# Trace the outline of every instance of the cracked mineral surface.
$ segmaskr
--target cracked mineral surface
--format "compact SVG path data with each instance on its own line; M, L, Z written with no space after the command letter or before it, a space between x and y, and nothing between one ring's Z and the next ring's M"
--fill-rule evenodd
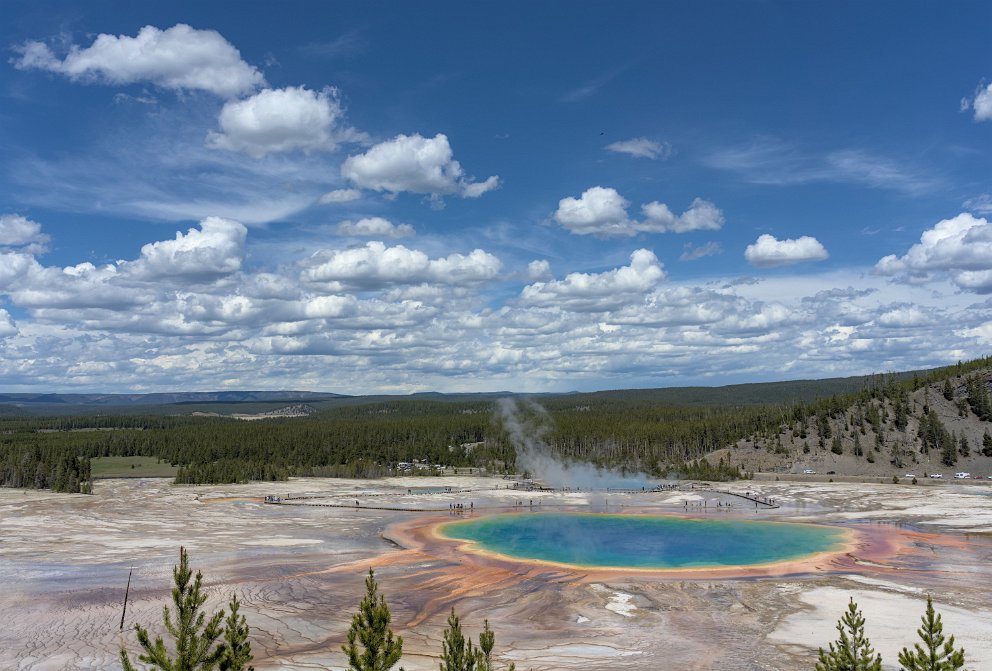
M371 481L312 479L224 486L174 486L164 479L99 480L92 496L0 489L0 605L0 669L116 669L118 647L138 648L130 627L138 621L158 633L180 545L189 550L193 566L204 573L211 608L221 608L235 592L251 627L255 669L341 669L347 666L340 647L362 593L365 573L372 566L391 609L393 630L404 638L403 666L410 671L435 670L446 616L453 606L473 638L487 618L496 632L498 659L525 669L645 669L803 670L813 668L817 648L836 638L835 624L851 596L862 606L871 640L893 670L898 649L913 642L927 594L932 594L946 628L968 652L968 669L992 669L992 489L987 485L921 487L877 484L743 482L679 491L608 493L516 491L497 478L408 478ZM431 526L458 516L513 511L530 513L545 510L594 510L724 516L833 524L850 529L861 540L846 553L756 573L729 570L686 574L643 571L602 571L491 560L429 534ZM766 508L734 495L748 491L773 498L780 508ZM124 633L119 628L129 567L134 567ZM278 505L264 504L264 496L299 497Z

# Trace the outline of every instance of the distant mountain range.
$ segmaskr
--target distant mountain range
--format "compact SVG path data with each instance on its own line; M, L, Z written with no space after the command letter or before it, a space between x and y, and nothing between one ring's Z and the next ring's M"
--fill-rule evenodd
M303 391L217 391L213 392L175 392L136 394L81 394L69 393L65 394L53 393L42 394L22 393L10 393L0 394L0 403L24 406L53 405L114 406L157 405L216 403L251 403L323 401L348 397L340 394Z
M120 394L44 393L0 393L0 416L29 415L118 414L188 414L193 412L256 413L278 410L282 404L308 403L319 410L365 403L391 402L403 399L448 402L465 402L484 401L510 396L563 397L629 401L635 400L671 405L703 405L718 406L786 403L812 400L837 394L857 391L864 387L868 378L864 376L731 385L719 387L676 387L645 389L621 389L608 391L523 394L508 391L443 393L430 391L401 395L357 395L304 391L254 391L172 392ZM913 373L898 373L895 377L906 378Z

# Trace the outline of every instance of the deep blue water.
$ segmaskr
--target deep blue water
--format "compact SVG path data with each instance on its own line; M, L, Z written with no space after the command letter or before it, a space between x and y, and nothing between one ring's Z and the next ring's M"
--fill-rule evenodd
M673 568L743 566L792 559L838 548L845 538L843 530L815 525L735 520L690 519L670 516L563 513L535 513L490 516L448 524L441 527L441 533L448 538L473 541L482 549L522 559L542 560L575 565L638 568Z

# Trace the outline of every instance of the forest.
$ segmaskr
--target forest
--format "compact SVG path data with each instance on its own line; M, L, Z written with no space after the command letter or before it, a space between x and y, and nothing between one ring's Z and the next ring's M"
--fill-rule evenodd
M86 492L91 490L90 458L139 456L156 458L178 467L177 484L231 483L255 480L282 480L292 476L377 477L395 473L398 462L418 462L449 467L477 467L496 474L515 471L515 448L496 411L496 396L377 397L324 408L308 416L247 421L230 418L175 414L93 414L66 416L0 416L0 486L50 489L60 492ZM839 394L837 380L824 381L818 398L815 382L783 383L780 390L768 385L739 385L737 397L720 388L707 395L700 387L685 394L690 401L678 404L673 390L638 390L539 396L535 400L547 412L549 426L542 438L551 452L563 460L586 461L605 467L637 470L656 476L726 479L746 476L731 463L710 464L703 456L737 441L779 435L785 427L816 428L820 442L831 440L831 422L839 418L883 431L881 406L888 426L898 427L910 410L908 394L927 385L947 386L950 379L966 379L967 394L959 400L961 408L985 422L992 418L987 379L992 359L982 358L948 367L914 373L874 375L861 378L855 388L847 377ZM947 450L952 437L924 412L918 439L923 449ZM764 402L760 399L793 397L792 401Z

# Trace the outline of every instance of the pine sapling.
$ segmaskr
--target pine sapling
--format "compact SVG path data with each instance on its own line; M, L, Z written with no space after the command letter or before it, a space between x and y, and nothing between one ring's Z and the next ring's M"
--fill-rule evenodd
M836 626L840 635L836 643L829 643L829 652L819 648L819 660L815 667L816 671L881 671L881 657L874 652L864 632L865 621L852 597L846 612Z
M245 617L239 614L240 603L236 595L232 595L229 605L230 613L225 621L224 640L224 653L219 665L220 671L255 671L249 663L253 658L251 651L251 645L248 640L249 630Z
M163 617L165 628L172 638L173 658L161 636L157 636L152 643L147 629L135 623L138 641L143 651L138 657L139 661L161 671L211 671L217 667L224 654L225 646L216 642L223 632L222 622L224 615L224 610L216 612L207 620L206 612L201 609L208 596L202 591L202 574L198 571L191 584L192 571L189 567L188 554L181 546L179 565L173 568L174 586L172 590L172 600L175 610L171 612L168 606L163 607ZM119 651L123 671L137 671L124 647Z
M378 593L378 586L371 568L365 581L366 587L366 594L359 606L359 611L352 617L352 623L347 635L347 643L341 647L348 658L350 671L388 671L400 660L402 653L402 637L393 638L393 633L389 626L391 615L384 597Z
M954 649L954 635L946 640L942 632L943 627L941 616L935 612L931 598L928 594L926 613L922 617L922 627L916 631L924 644L916 643L913 651L905 647L899 654L900 668L904 671L954 671L963 667L965 663L965 652L963 648Z
M443 634L442 653L440 671L475 671L477 662L482 654L474 648L470 639L466 639L461 629L459 619L452 608L447 621L447 626Z
M492 662L492 652L495 642L495 635L490 626L488 620L484 620L484 628L479 637L479 652L480 658L477 667L479 671L495 671ZM506 671L515 671L515 664L511 663Z

